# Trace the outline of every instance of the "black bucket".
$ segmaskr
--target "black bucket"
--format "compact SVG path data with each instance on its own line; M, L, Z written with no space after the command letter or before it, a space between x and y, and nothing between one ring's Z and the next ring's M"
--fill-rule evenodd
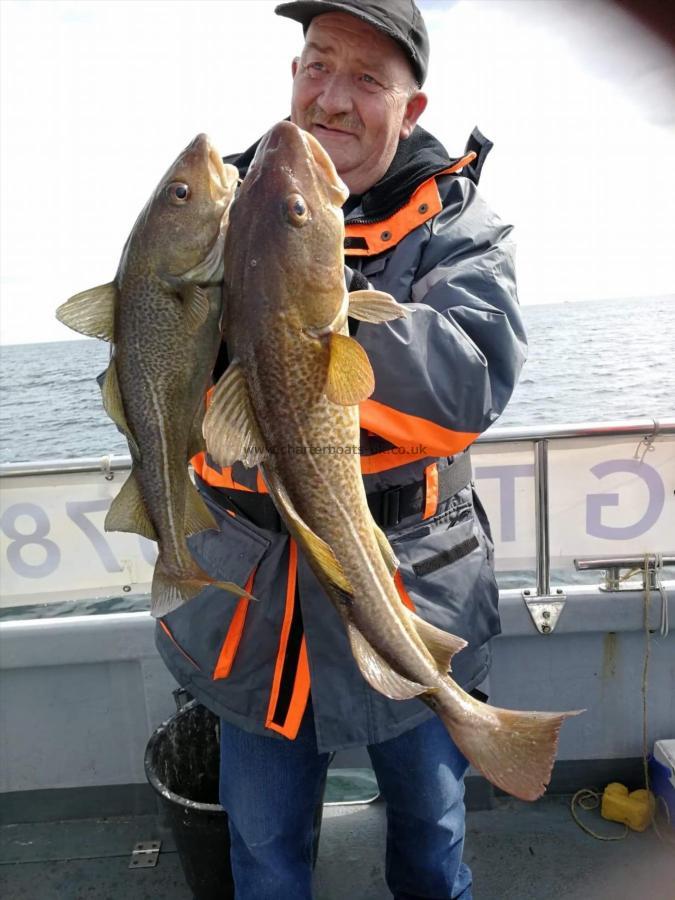
M153 733L147 745L144 762L146 777L158 795L164 821L170 828L174 838L186 881L196 900L234 900L234 887L229 856L230 844L227 814L219 803L219 718L193 699ZM315 811L314 830L314 861L317 854L322 814L322 802Z
M186 881L197 900L233 900L234 888L229 858L230 842L227 815L219 803L219 718L196 701L191 701L153 733L147 746L144 760L146 777L158 795L163 819L170 828L176 845Z

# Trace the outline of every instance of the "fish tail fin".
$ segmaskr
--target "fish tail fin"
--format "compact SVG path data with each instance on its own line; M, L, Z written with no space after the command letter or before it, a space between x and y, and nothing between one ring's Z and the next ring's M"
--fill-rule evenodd
M459 719L446 713L442 708L437 711L456 744L473 767L499 788L519 799L533 801L541 796L549 783L556 753L560 728L566 718L580 714L583 710L559 713L520 711L492 707L466 695L463 699L471 702L472 715Z
M196 566L188 573L187 577L178 576L171 572L164 562L160 553L154 571L151 592L151 615L156 618L162 617L183 605L198 595L204 588L213 586L242 598L253 600L257 599L244 588L232 582L215 579Z

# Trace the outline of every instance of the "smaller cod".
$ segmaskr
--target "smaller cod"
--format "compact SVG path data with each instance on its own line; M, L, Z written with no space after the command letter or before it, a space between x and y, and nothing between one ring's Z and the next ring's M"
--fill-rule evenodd
M158 542L159 553L153 576L151 613L158 618L190 599L214 581L192 560L185 537L205 529L217 529L217 524L189 478L188 459L205 448L201 432L205 406L204 399L219 346L222 303L223 252L229 209L238 181L238 170L224 163L206 135L199 134L169 168L141 212L124 247L114 281L77 294L58 308L56 318L74 330L112 343L111 360L101 385L104 408L127 438L133 464L131 474L112 503L104 524L107 531L134 532ZM239 595L247 595L243 589L225 581L216 584Z
M372 393L375 377L364 349L348 334L347 315L372 323L382 323L408 314L390 295L372 291L345 292L343 268L343 203L348 193L321 144L289 122L281 122L264 137L232 208L232 229L226 238L223 321L231 364L216 387L203 425L209 453L223 466L241 459L246 466L259 465L273 501L342 619L358 667L368 684L393 700L418 696L439 716L460 750L485 777L514 796L531 801L542 794L549 780L560 727L569 713L523 712L491 707L471 697L448 675L452 658L467 642L426 622L401 602L393 578L398 563L387 540L370 515L357 454L293 453L293 447L351 447L359 444L359 403Z

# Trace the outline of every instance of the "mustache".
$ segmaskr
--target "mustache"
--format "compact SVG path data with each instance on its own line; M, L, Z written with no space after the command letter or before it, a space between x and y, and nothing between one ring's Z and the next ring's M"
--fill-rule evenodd
M347 113L335 115L327 115L317 103L313 103L307 110L305 115L312 124L317 124L329 128L348 131L359 134L363 128L363 123L358 115Z

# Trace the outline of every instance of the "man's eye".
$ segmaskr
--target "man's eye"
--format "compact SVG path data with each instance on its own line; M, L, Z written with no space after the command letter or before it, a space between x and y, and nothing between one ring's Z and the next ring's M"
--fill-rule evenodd
M316 72L320 73L325 71L325 65L321 62L312 62L307 64L306 69L312 72Z
M364 73L360 76L362 83L371 88L376 87L380 87L380 83L372 76L366 73Z

